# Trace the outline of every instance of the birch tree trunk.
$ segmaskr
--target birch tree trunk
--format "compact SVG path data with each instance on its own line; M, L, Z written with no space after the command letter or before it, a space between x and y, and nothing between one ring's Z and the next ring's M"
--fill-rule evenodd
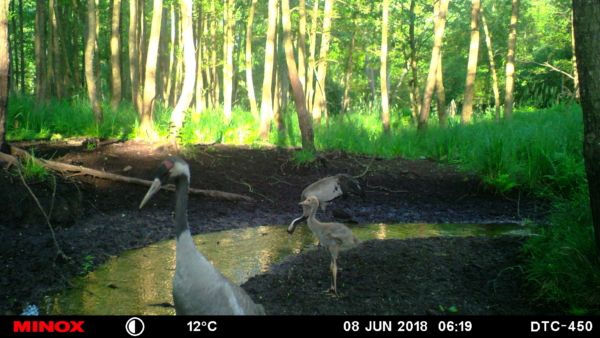
M508 43L508 51L506 63L506 76L505 97L504 118L509 120L512 116L512 112L514 103L514 84L515 62L516 40L516 33L518 17L519 0L512 0L512 5Z
M252 0L250 7L249 12L246 31L245 54L245 70L246 76L247 92L251 110L253 116L258 119L259 115L258 110L254 88L253 78L252 47L252 32L254 16L257 0Z
M140 117L142 112L141 107L141 100L139 84L139 76L140 70L138 66L138 54L140 51L140 47L138 44L138 17L137 0L130 0L129 3L130 8L128 45L129 67L129 73L131 85L131 99Z
M35 86L36 102L43 102L48 98L47 85L47 57L46 53L47 49L46 38L46 23L47 19L46 10L47 0L36 0L35 31L35 41L36 75Z
M314 137L311 118L306 108L303 88L297 72L291 36L291 26L290 17L289 0L282 0L282 22L284 33L284 45L289 78L291 85L301 133L302 143L302 149L313 153L315 152L314 141Z
M478 20L480 9L480 0L472 0L471 20L470 25L471 31L467 72L465 86L464 99L461 116L461 123L466 124L470 122L473 110L473 105L474 89L478 59L479 41L479 33Z
M143 137L153 140L157 137L153 127L153 110L156 93L156 67L158 56L158 51L162 19L162 0L154 0L153 5L152 20L148 45L146 56L146 60L143 95L142 112L140 127Z
M266 44L265 48L264 71L262 91L261 112L259 132L261 139L266 141L268 139L271 123L273 119L273 100L272 89L275 43L277 8L277 0L269 0L268 7L268 20Z
M94 113L95 119L98 124L102 121L103 116L102 111L97 98L97 94L96 79L94 69L94 53L96 41L96 9L95 0L87 0L87 19L88 25L86 38L85 55L85 73L88 96Z
M380 58L381 65L380 66L380 77L381 99L381 105L382 109L381 118L384 132L389 134L390 126L390 120L388 96L387 56L388 24L389 0L383 0L382 7L382 27L381 25L382 34Z
M231 122L232 114L233 81L233 61L234 43L233 32L235 24L234 9L234 0L228 0L224 2L225 5L224 10L226 18L224 22L224 27L225 31L224 38L225 47L223 73L223 95L224 101L223 110L226 123Z
M193 32L193 24L192 20L193 4L193 0L179 0L182 23L183 46L184 62L185 70L183 84L180 97L172 113L170 127L171 125L170 138L174 143L183 124L185 116L184 112L189 107L193 97L196 74L196 59Z
M480 10L482 24L484 31L486 46L488 53L488 58L492 81L492 87L494 96L495 112L495 119L498 120L500 119L500 105L501 107L498 79L497 75L495 62L494 57L494 52L492 42L492 37L489 31L483 8Z
M321 44L319 52L319 59L317 73L317 77L315 85L315 95L312 110L312 118L319 124L323 114L327 115L327 107L326 90L325 86L327 69L327 56L329 47L334 6L334 0L325 0L323 23L323 29L321 39Z
M120 20L121 0L112 0L112 8L111 35L110 43L111 59L111 89L112 94L111 99L111 106L116 109L121 101L122 93L120 54Z
M428 121L432 97L435 86L437 68L441 54L441 48L449 0L440 0L436 7L439 7L435 16L438 23L434 26L436 26L434 37L434 42L426 85L423 96L423 101L419 115L418 128L421 132L426 128Z

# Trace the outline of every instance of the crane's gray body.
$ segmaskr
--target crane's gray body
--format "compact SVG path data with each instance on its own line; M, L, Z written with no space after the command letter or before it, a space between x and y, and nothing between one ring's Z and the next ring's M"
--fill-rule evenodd
M180 234L177 240L176 257L176 270L173 279L173 297L177 315L260 315L265 314L264 309L261 304L255 304L242 288L232 283L217 270L196 248L189 230L187 230Z
M189 167L183 159L176 157L172 157L165 160L158 169L155 180L140 205L141 209L167 180L174 180L176 185L175 220L176 242L176 270L173 279L173 297L177 315L265 315L262 305L254 303L250 297L243 289L226 278L197 250L190 232L187 215L188 195L189 182L190 178Z

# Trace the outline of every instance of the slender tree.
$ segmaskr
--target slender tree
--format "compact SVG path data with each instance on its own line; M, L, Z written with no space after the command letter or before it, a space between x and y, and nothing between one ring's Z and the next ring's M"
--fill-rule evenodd
M577 60L575 46L575 41L573 21L573 11L571 14L571 45L572 57L573 79L574 95L576 100L578 101L580 100L579 77L577 69Z
M183 85L179 99L171 115L171 130L170 135L172 140L175 141L183 124L184 118L184 112L190 105L193 98L196 73L196 59L193 32L193 23L192 19L193 7L193 0L180 0L180 9L182 20L183 49L185 69Z
M315 58L316 54L316 47L317 41L316 37L317 33L318 17L319 1L313 1L313 6L311 14L311 26L309 38L309 50L308 63L306 85L306 94L307 108L309 112L312 112L313 107L314 87L313 83L314 81L314 75L316 67L316 62Z
M347 54L345 65L344 79L343 84L344 88L344 92L342 100L341 111L342 114L348 110L350 106L350 93L351 81L353 69L353 55L355 47L356 37L356 31L358 30L353 30L352 33L350 45L348 49ZM353 22L356 26L356 21L354 17Z
M256 118L259 118L258 108L255 95L253 79L252 66L252 34L253 22L256 6L257 0L251 0L251 4L249 9L249 13L247 23L246 31L245 54L245 68L246 76L247 92L251 110L252 115Z
M204 12L202 6L202 1L197 5L198 11L198 18L196 21L196 49L198 52L196 56L196 88L194 108L194 112L191 117L195 120L197 120L206 107L206 101L204 98L204 78L203 74L204 52Z
M224 2L225 6L224 10L226 19L224 22L225 30L226 32L224 36L224 52L223 81L224 115L226 121L230 121L232 112L233 86L233 73L234 67L233 63L234 43L233 31L235 27L234 2L233 0L228 0Z
M19 10L18 8L19 14L19 49L20 59L19 57L20 64L19 85L20 93L23 94L25 93L25 77L26 73L25 60L25 53L24 30L24 15L23 4L24 0L19 0L18 4Z
M334 4L335 0L325 0L323 19L323 28L321 38L321 44L319 52L319 61L317 71L317 76L315 86L315 93L312 110L312 116L315 121L319 123L324 113L327 117L327 107L326 90L325 86L327 69L327 57L329 49L332 23L334 8Z
M438 4L436 4L435 18L438 22L435 24L434 43L432 50L432 53L426 85L423 96L423 101L419 115L418 128L420 130L424 130L427 125L433 92L435 87L437 68L441 54L441 47L444 31L449 0L440 0Z
M508 50L506 62L506 76L504 118L509 120L512 116L512 113L514 101L514 86L515 62L516 40L516 35L518 16L519 0L512 0L512 6L510 22L508 42Z
M148 47L146 55L146 63L144 81L142 109L140 128L143 136L149 139L155 139L156 135L153 126L153 119L152 121L154 101L156 94L156 67L158 55L158 50L161 27L162 19L162 0L154 0L153 5L152 19Z
M110 45L111 55L111 93L112 91L111 104L115 109L119 104L121 100L122 94L121 67L120 62L120 22L121 0L112 0L112 10L111 33Z
M262 91L261 114L259 132L260 137L265 141L268 137L270 128L273 117L273 97L272 92L273 70L275 50L275 41L277 9L277 0L269 0L268 7L268 21L264 63L264 71Z
M291 37L291 24L290 17L289 0L281 0L282 16L282 22L284 33L284 45L289 78L291 85L301 133L302 145L303 150L309 151L313 153L315 152L314 143L314 138L311 118L306 108L304 93L297 71L294 56L293 45Z
M35 29L35 53L36 75L35 86L36 102L43 102L48 98L47 75L47 58L46 53L47 47L46 42L46 25L47 17L46 12L47 0L36 0Z
M382 7L382 22L381 26L382 34L380 58L381 63L380 68L380 77L381 99L381 103L382 111L381 115L384 132L388 133L390 128L390 120L388 96L388 87L387 64L388 21L389 9L389 0L383 0Z
M442 54L440 54L439 60L436 72L436 78L435 89L437 101L437 109L440 126L443 128L447 127L447 119L445 97L445 88L443 82Z
M306 55L306 27L307 23L306 18L306 7L305 0L299 0L299 21L298 44L298 76L303 88L303 92L306 93L306 67L305 63Z
M87 0L87 20L88 24L87 28L85 52L85 75L88 95L94 114L97 123L101 123L103 116L102 111L97 97L98 93L97 94L96 78L94 70L95 45L96 43L96 9L95 0Z
M600 0L583 1L573 0L573 22L575 38L575 49L577 56L577 61L584 126L583 151L588 182L595 240L598 255L600 255L600 39L597 38L600 34Z
M478 27L480 7L480 0L472 0L471 19L470 27L471 31L468 62L463 105L461 116L461 123L465 124L470 122L473 109L473 105L474 89L476 74L478 60L479 42L479 27Z
M8 12L9 0L0 0L0 152L10 153L10 148L6 141L6 119L8 104L9 80L9 44L8 21Z
M481 16L481 20L484 32L487 51L492 82L492 86L494 97L495 112L495 116L496 120L500 120L500 95L499 90L498 79L494 57L494 52L492 42L492 36L490 31L489 31L483 8L482 8L480 12Z
M409 35L410 57L410 66L412 78L411 81L411 90L410 94L411 106L411 110L413 121L417 121L421 106L421 101L419 92L418 65L417 44L416 46L415 27L416 16L415 9L415 0L411 0L409 7L410 18L409 21Z
M130 17L129 21L128 44L129 68L129 72L131 87L131 101L133 102L136 109L141 117L141 98L139 84L139 74L140 70L138 66L138 55L140 51L140 47L138 44L138 17L137 0L129 0L130 9L129 11Z

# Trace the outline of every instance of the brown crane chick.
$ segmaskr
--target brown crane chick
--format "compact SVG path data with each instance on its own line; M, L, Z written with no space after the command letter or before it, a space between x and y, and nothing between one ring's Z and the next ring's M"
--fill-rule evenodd
M310 196L298 204L304 208L304 217L307 217L307 223L312 232L318 237L321 245L327 248L331 256L330 270L332 275L331 286L329 291L334 293L337 297L337 258L340 250L347 249L356 245L359 241L348 227L341 223L327 222L321 222L315 217L319 204L318 198L314 196Z

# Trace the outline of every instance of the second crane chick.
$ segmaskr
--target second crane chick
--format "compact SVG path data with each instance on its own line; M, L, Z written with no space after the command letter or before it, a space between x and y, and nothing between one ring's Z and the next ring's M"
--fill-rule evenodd
M304 216L307 217L307 223L312 232L317 236L322 246L326 247L331 256L330 270L332 275L331 286L329 291L334 293L337 297L337 260L340 250L347 249L356 245L359 241L348 227L341 223L327 222L321 222L316 219L315 215L319 206L319 201L317 197L313 196L308 196L305 200L299 203L304 209Z

